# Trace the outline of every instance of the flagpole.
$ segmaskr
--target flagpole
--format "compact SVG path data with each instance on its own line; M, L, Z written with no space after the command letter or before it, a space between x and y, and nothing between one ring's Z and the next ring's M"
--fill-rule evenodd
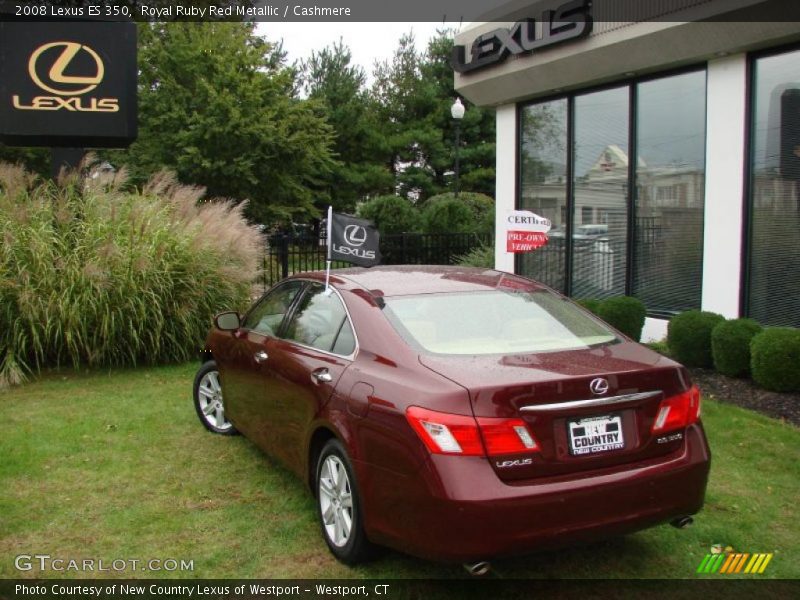
M332 206L329 204L327 219L327 252L326 267L325 290L326 295L329 291L329 284L331 264L331 255L332 233Z

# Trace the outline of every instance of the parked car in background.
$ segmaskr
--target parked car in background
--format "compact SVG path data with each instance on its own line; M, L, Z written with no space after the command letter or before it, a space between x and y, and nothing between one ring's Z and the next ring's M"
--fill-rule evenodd
M231 311L217 315L194 386L195 405L203 426L221 435L240 432L303 479L314 493L323 537L335 556L348 564L364 560L377 544L435 560L465 562L473 572L482 572L488 559L625 533L666 522L683 527L703 505L711 457L700 419L700 395L682 366L634 342L548 287L517 275L476 268L407 266L335 270L326 292L323 273L300 273L272 287L243 317Z
M573 240L578 241L593 241L602 239L608 236L608 224L585 224L576 226L573 233ZM559 238L563 239L565 236L565 230L561 228L555 228L548 233L549 238Z

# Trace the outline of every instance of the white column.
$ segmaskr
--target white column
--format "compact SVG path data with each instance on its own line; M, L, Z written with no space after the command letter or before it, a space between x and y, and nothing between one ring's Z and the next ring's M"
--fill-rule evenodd
M495 237L495 269L510 272L514 272L514 254L506 253L505 238L502 228L502 219L506 211L515 209L517 175L516 171L517 135L516 104L502 105L496 109L496 190L495 194L496 210Z
M741 271L743 267L741 257L743 238L743 209L745 145L747 76L745 54L738 54L708 62L707 75L707 116L706 163L702 309L719 313L729 318L739 317Z

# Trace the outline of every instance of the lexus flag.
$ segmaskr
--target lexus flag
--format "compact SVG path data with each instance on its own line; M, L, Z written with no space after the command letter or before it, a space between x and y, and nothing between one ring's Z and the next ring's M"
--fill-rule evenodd
M333 213L332 210L329 214L329 243L328 247L329 259L345 261L361 266L369 267L380 264L381 259L379 244L379 234L377 229L371 221L357 218L348 215Z

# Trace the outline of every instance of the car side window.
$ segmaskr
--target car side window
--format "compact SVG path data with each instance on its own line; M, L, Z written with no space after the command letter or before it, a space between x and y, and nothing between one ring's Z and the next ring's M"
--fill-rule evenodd
M281 323L286 313L303 285L302 281L291 281L277 287L266 294L262 299L247 315L243 327L264 335L276 336Z
M326 294L322 285L312 284L301 299L286 331L285 337L295 342L321 350L343 355L350 355L355 349L355 338L344 307L340 298L336 293Z

